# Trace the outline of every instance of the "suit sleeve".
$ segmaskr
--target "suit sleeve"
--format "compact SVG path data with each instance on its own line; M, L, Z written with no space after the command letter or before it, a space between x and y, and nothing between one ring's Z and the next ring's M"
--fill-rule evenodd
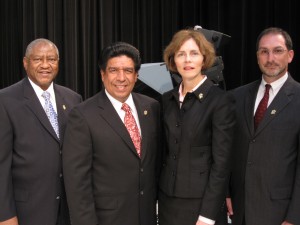
M297 159L296 171L295 175L293 191L287 214L286 221L287 221L293 224L300 224L300 215L299 211L300 205L300 134L298 137L298 145L297 152L298 150Z
M201 216L212 219L215 219L220 211L222 206L224 203L227 190L230 170L232 144L233 138L233 134L235 126L235 102L233 97L230 93L225 93L219 99L216 107L213 113L212 120L212 165L211 169L208 183L206 188L200 213Z
M64 179L68 203L70 212L71 222L74 225L81 225L85 224L94 225L98 224L97 219L92 188L93 187L91 174L92 166L92 157L93 153L91 136L88 125L84 117L76 107L69 113L69 120L67 124L64 140L63 149L63 163Z
M12 171L12 166L13 144L13 129L9 119L9 117L0 99L0 119L1 123L0 134L0 188L0 202L1 206L0 215L0 221L4 221L13 217L16 216L16 212L14 198L13 194Z

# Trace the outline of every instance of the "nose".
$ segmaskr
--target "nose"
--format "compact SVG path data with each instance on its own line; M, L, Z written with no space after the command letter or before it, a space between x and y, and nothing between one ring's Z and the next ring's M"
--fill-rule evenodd
M50 63L49 62L46 58L43 58L41 62L41 66L44 67L48 67Z
M117 78L119 79L117 80L124 81L126 77L126 76L123 69L119 70L118 70L117 74L118 74Z
M272 52L274 51L269 51L269 52L267 56L268 61L273 61L275 56L276 55Z
M185 60L186 62L190 62L191 60L191 56L188 54L186 54Z

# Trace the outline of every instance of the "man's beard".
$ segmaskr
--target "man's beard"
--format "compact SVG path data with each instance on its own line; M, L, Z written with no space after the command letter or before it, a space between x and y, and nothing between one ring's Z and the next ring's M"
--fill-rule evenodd
M266 67L270 65L266 64L265 67L262 68L262 71L265 76L272 78L276 77L280 75L286 71L287 67L277 69L271 73L267 71L269 70ZM277 64L274 65L278 66Z

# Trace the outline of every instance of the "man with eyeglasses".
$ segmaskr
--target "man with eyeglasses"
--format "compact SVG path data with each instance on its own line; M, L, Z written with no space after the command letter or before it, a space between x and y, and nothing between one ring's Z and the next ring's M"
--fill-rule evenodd
M235 93L237 104L237 130L235 138L233 159L234 161L230 184L230 196L227 200L228 212L232 219L232 225L293 225L300 224L300 215L299 211L300 203L300 96L300 84L294 80L288 72L288 64L292 62L294 54L291 38L287 32L279 28L266 28L257 38L257 59L262 75L262 79L236 89Z
M59 71L59 52L54 43L46 39L35 39L27 47L23 62L27 77L15 84L0 90L0 196L0 225L69 225L70 222L64 188L61 158L62 144L65 125L69 111L75 105L81 102L81 96L68 88L52 83Z
M69 205L72 225L156 225L156 199L158 168L160 129L160 110L159 104L156 100L140 94L131 92L136 82L141 63L139 51L129 43L117 42L106 47L102 50L99 63L102 80L104 87L100 92L73 109L66 129L63 151L63 165L67 197Z

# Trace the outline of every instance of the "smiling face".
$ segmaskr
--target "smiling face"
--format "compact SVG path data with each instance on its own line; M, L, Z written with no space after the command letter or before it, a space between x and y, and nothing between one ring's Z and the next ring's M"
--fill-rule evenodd
M184 42L178 51L175 53L174 60L177 69L183 80L193 80L198 78L201 74L201 72L203 64L203 60L204 58L198 46L195 41L191 38Z
M121 102L125 102L133 89L135 84L137 80L137 73L134 68L134 63L131 58L124 55L110 58L107 63L105 71L101 70L102 81L106 90L110 95L116 99Z
M58 72L59 66L59 60L56 48L52 45L48 43L44 42L40 42L33 46L31 50L29 55L26 55L23 59L23 65L28 76L33 82L39 86L44 90L47 90L51 83L55 78Z
M270 83L280 78L287 72L288 68L288 64L292 61L294 54L293 50L288 50L286 46L284 37L280 34L272 34L272 33L264 36L260 39L257 54L257 58L259 67L263 74L265 80Z

